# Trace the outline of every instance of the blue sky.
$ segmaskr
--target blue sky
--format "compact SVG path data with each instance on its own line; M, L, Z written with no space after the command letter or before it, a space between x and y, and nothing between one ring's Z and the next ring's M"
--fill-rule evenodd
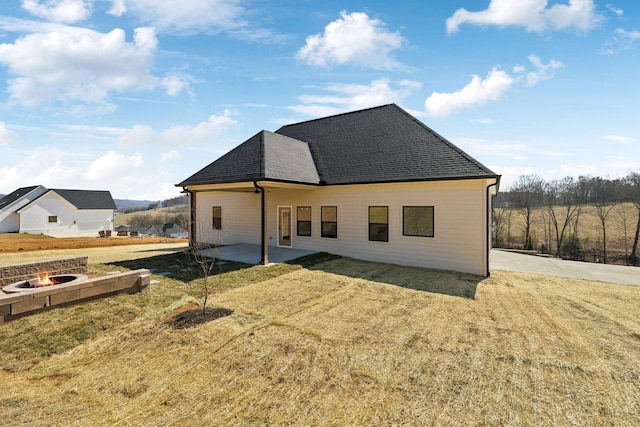
M548 180L569 176L592 175L614 178L640 168L640 3L635 1L547 0L362 1L168 0L11 0L0 4L0 193L8 193L22 186L41 184L50 188L109 189L114 197L159 200L180 195L174 185L263 129L274 131L285 124L394 102L502 176L502 189L510 186L520 174L536 174Z

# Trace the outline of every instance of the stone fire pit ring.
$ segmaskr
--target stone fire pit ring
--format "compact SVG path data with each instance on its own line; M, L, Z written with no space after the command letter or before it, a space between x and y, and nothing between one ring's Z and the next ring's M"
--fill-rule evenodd
M49 288L58 288L63 287L66 285L77 284L87 280L88 276L84 274L64 274L60 275L48 276L52 283L51 285L37 286L34 285L36 279L25 280L8 285L2 288L3 293L24 293L35 292Z

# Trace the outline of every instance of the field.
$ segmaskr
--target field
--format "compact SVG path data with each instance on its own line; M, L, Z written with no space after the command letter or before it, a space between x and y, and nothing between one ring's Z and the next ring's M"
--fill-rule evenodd
M170 254L138 260L90 265L92 274L143 267L172 274L152 276L156 281L150 293L120 297L34 315L0 326L0 413L4 425L345 425L511 425L640 426L640 287L625 286L496 271L491 278L362 262L319 254L292 263L266 267L227 263L209 280L218 288L210 306L231 309L233 314L192 328L178 330L166 324L173 311L192 303L200 280L184 254Z
M637 211L633 205L627 203L614 206L607 218L606 224L607 228L607 243L608 263L624 264L625 253L630 251L638 218ZM603 240L601 223L593 206L584 206L579 220L578 235L586 261L594 261L594 253L599 254L601 250ZM503 246L520 248L524 247L526 242L525 233L525 223L523 217L516 209L511 209L511 223L510 230L506 225L503 233ZM544 215L546 210L539 208L532 211L531 232L534 245L537 250L541 250L543 245L549 246L548 225ZM555 252L555 237L552 237L550 246ZM626 214L626 233L623 219ZM566 230L565 238L570 234L570 230ZM508 223L507 215L503 222Z

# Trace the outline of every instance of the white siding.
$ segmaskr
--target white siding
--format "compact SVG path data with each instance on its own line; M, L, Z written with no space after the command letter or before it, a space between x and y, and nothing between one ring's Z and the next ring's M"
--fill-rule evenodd
M15 212L47 191L43 186L39 186L4 208L0 213L0 233L13 232L18 232L20 227L20 216Z
M80 210L55 193L48 193L20 211L20 232L36 234L43 234L60 237L85 236L97 236L100 230L113 230L113 209L92 209ZM49 216L57 216L57 222L53 223L48 222Z
M268 236L270 245L275 246L277 242L277 206L292 206L292 246L296 248L320 251L372 261L423 267L453 270L486 275L487 244L486 233L487 222L486 189L488 182L484 180L461 180L413 183L334 186L303 190L271 188L267 190ZM211 206L223 206L223 244L244 243L260 244L260 195L251 193L211 192L197 194L198 218L211 227ZM434 206L434 237L402 236L402 206ZM368 240L368 206L389 206L389 242L372 242ZM321 225L320 206L337 206L338 218L338 235L337 239L320 237ZM296 235L296 206L312 206L312 237L305 237Z

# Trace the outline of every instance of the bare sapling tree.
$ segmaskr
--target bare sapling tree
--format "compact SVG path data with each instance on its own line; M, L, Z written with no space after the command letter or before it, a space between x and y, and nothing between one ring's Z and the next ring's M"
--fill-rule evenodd
M218 258L218 249L221 245L221 235L220 230L213 230L209 227L203 227L202 224L198 224L196 236L208 236L204 241L196 242L197 238L189 238L189 248L188 255L196 263L199 273L200 279L200 286L190 286L192 292L196 294L195 296L202 308L202 315L206 317L207 309L207 304L215 289L215 285L211 280L211 276L215 275L220 272L220 266ZM221 274L217 274L219 284L222 278ZM217 267L218 271L215 271Z

